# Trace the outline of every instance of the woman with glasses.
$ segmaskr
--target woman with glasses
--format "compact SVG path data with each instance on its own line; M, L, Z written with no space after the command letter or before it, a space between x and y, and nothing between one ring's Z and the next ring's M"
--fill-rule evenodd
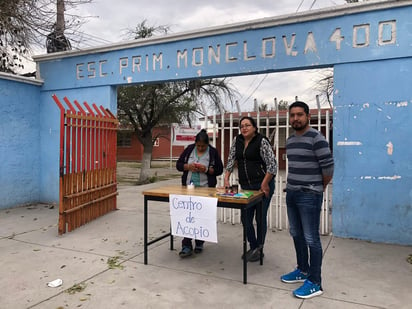
M246 210L242 223L247 226L247 237L250 248L244 258L251 262L260 261L261 254L263 259L263 247L265 239L267 227L267 214L271 198L274 192L275 185L274 180L277 170L277 164L273 149L268 139L258 132L258 128L254 119L248 116L240 118L240 133L233 141L229 153L225 176L225 186L230 186L230 176L237 163L239 182L243 190L260 190L264 193L262 214L259 207L254 206ZM254 216L256 217L257 231L256 235L253 223Z

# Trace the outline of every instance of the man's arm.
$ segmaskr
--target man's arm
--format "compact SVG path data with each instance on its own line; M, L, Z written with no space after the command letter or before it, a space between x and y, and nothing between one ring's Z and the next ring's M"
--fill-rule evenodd
M323 189L325 190L327 186L332 179L333 176L325 175L323 175Z

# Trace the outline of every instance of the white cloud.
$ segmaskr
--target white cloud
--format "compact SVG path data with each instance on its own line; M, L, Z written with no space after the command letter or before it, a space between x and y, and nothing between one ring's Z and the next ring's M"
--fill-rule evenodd
M249 76L244 76L232 78L232 82L241 94L241 95L238 99L241 109L247 111L253 109L254 99L256 99L259 105L263 103L268 104L270 108L274 106L274 99L276 98L278 102L281 100L291 103L295 101L296 95L301 100L307 102L311 107L316 107L316 95L320 94L314 90L314 85L320 77L318 68L313 70L298 71L264 74ZM236 107L232 107L228 106L228 110L236 111Z
M260 0L249 1L243 0L211 0L207 1L183 0L172 1L168 0L138 1L134 0L95 0L90 4L77 7L75 13L82 16L91 16L90 20L84 27L83 31L89 34L103 38L112 42L119 42L125 29L132 28L146 19L150 25L168 25L173 33L188 31L208 27L230 24L268 17L295 13L302 0L278 0L274 1ZM345 4L345 0L317 0L312 9ZM299 12L307 10L312 4L313 0L304 0Z

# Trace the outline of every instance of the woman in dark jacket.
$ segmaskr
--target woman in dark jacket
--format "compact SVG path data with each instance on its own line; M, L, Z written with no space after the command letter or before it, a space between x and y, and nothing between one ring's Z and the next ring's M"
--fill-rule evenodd
M180 156L176 164L177 170L183 172L182 177L182 185L185 186L191 184L195 186L215 187L217 183L217 177L223 173L223 164L218 152L213 146L209 145L209 137L206 130L202 129L196 136L195 143L187 146ZM182 241L182 249L178 256L182 257L186 257L191 255L193 251L192 240L191 238L184 238ZM204 241L195 239L195 253L202 253Z
M247 237L249 242L250 248L246 255L246 259L252 262L260 260L261 252L263 258L263 247L265 240L267 225L267 214L271 199L274 192L274 177L277 172L277 164L273 149L268 139L258 132L257 126L253 118L246 116L241 118L240 123L240 134L234 140L230 149L226 168L225 179L225 186L230 186L230 176L233 171L237 163L239 182L243 190L261 190L265 195L263 198L263 215L256 206L247 209L245 218L242 218L242 223L247 226ZM252 222L254 217L256 217L257 229L257 236Z

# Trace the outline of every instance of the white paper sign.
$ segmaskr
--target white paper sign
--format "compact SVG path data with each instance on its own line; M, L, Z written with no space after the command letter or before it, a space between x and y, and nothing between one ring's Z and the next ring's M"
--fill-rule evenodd
M217 210L217 198L186 195L177 195L171 194L169 198L171 223L172 235L207 241L217 243L217 222L216 218Z
M197 134L200 130L202 126L198 125L193 127L185 126L181 126L177 124L173 124L173 139L172 144L175 146L186 146L195 142L195 138Z

